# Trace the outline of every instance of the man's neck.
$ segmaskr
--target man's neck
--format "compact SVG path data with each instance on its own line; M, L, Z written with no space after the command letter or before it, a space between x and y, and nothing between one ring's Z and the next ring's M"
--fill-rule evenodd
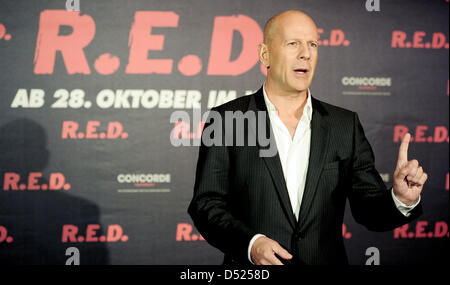
M297 92L287 92L271 87L270 83L266 82L264 87L267 95L269 99L276 108L278 112L279 116L294 116L298 119L300 119L304 108L307 102L308 90Z

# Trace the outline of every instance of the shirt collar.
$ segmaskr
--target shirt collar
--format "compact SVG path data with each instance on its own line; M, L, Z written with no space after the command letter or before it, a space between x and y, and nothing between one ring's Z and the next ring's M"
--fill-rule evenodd
M306 114L306 119L309 121L311 121L312 117L312 106L311 93L309 88L308 87L307 94L307 101L303 111L304 111L302 117ZM269 99L266 92L265 87L265 83L263 86L263 91L264 99L267 109L269 112L273 112L276 114L278 114L278 112L276 108L273 104ZM306 113L305 111L306 109Z

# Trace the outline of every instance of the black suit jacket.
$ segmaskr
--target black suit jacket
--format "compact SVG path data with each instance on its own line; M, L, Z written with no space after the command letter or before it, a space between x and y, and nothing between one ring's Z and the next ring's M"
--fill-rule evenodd
M328 104L312 98L313 113L311 124L311 138L310 155L305 187L298 222L295 217L290 202L280 160L278 153L271 157L260 157L261 144L240 146L200 146L193 197L188 210L197 229L208 242L225 253L224 263L249 264L247 253L250 240L255 234L260 233L278 242L294 256L292 263L299 264L348 264L342 236L342 227L345 205L348 198L354 219L359 223L374 231L384 231L391 230L416 218L423 212L420 203L407 218L396 208L389 189L387 189L374 165L374 155L356 113ZM225 111L260 111L267 112L261 88L257 93L239 98L213 109L224 116ZM270 120L267 114L264 128L271 131ZM204 134L213 121L205 123ZM246 123L244 128L247 135L250 125Z

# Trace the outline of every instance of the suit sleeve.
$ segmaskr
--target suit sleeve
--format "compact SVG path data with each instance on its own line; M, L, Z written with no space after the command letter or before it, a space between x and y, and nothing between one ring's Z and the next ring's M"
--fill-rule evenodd
M386 187L375 167L375 158L371 147L367 139L357 114L355 112L354 119L354 132L351 179L351 183L349 197L350 206L352 214L355 220L369 229L373 231L385 231L392 230L415 219L422 214L422 208L421 203L414 208L409 216L405 217L397 208L390 192Z
M188 211L196 227L208 243L217 248L237 261L248 263L247 254L249 243L252 238L257 232L254 231L232 215L232 208L230 190L232 186L232 180L230 168L230 160L228 147L224 145L224 139L221 146L214 145L208 146L204 145L205 131L210 127L220 130L223 138L225 134L222 128L215 127L210 123L211 113L204 127L197 165L193 197L188 209Z

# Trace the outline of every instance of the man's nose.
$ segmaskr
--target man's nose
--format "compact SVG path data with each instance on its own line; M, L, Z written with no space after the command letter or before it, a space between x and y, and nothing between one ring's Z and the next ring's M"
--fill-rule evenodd
M302 45L299 51L298 56L299 59L308 60L310 59L311 55L311 53L308 44L302 44Z

